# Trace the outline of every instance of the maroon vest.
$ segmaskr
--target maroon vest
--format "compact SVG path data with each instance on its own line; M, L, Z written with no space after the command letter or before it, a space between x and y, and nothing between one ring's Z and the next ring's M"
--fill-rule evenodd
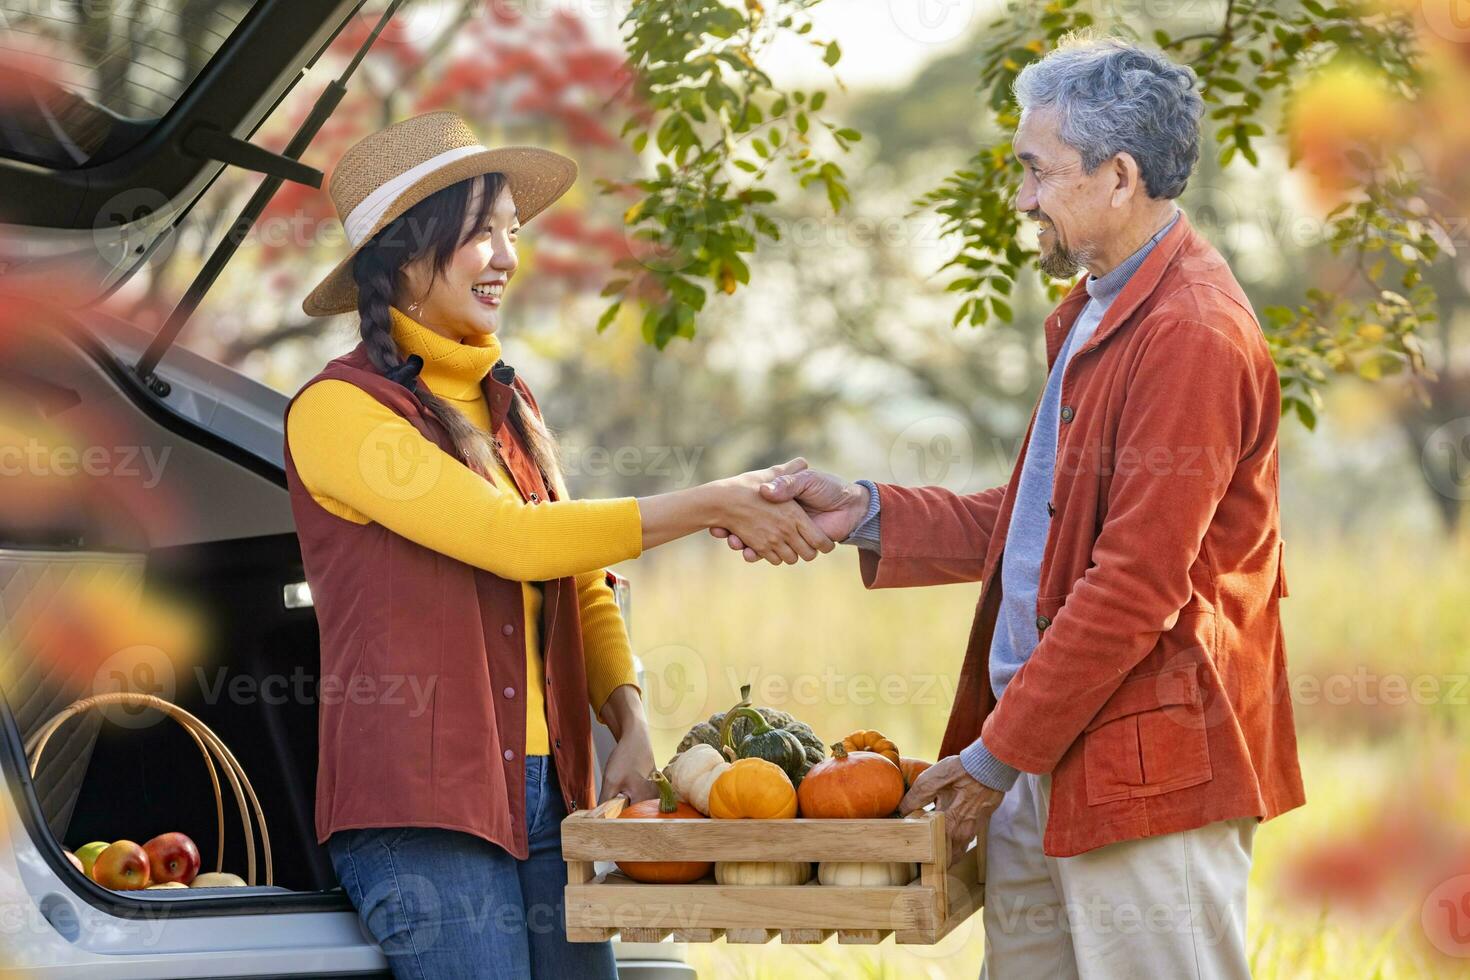
M321 673L316 821L319 842L342 828L433 826L470 833L499 845L521 860L527 857L524 768L526 647L522 585L428 549L373 522L358 525L322 509L303 485L287 445L284 464L305 569L320 629ZM548 729L561 788L569 811L594 803L591 730L577 591L574 578L545 582L541 629ZM311 382L335 378L355 385L401 416L446 453L457 455L447 432L409 390L377 373L361 346L330 362ZM521 497L534 503L555 499L507 416L514 391L488 375L482 385L491 413L491 430ZM513 385L535 410L529 391L518 378Z

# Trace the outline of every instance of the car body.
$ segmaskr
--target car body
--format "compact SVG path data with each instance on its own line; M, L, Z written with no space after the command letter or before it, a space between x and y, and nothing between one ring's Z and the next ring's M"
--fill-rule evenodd
M0 970L35 977L387 976L386 959L359 923L313 833L318 638L287 494L282 458L285 395L194 352L170 344L157 366L137 370L157 335L96 309L96 301L121 285L161 246L225 164L188 151L200 127L246 141L361 6L360 0L237 0L235 24L156 117L134 118L94 105L85 118L114 117L89 153L75 153L73 134L56 130L54 146L12 138L0 106L0 280L7 334L0 341L0 429L30 445L59 430L111 455L99 471L47 484L32 470L0 478L17 491L0 499L0 772ZM209 637L201 660L149 675L147 689L193 713L233 751L258 797L270 834L273 881L237 888L120 892L103 888L72 866L63 849L114 837L117 828L186 829L198 838L208 871L219 846L234 871L246 844L238 824L218 833L210 782L188 737L156 715L83 716L55 734L33 778L25 747L47 721L79 695L104 689L105 671L84 691L61 679L55 639L24 632L39 619L21 615L76 582L105 580L117 595L161 590L200 616ZM678 945L618 945L619 975L646 980L693 977ZM612 744L607 729L595 725L600 760ZM120 221L96 218L121 199ZM295 682L304 696L271 695ZM626 612L627 582L616 589Z

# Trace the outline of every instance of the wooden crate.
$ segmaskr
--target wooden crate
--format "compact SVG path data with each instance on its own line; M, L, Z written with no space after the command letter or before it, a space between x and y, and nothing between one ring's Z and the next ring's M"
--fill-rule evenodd
M565 897L568 938L573 941L600 941L618 934L626 942L657 942L669 936L684 942L764 943L779 935L783 943L821 943L835 933L839 943L879 943L891 933L898 943L935 944L983 905L983 838L951 864L942 814L925 811L905 818L850 820L753 820L617 819L625 801L620 797L591 810L577 811L562 823L562 847L569 874ZM712 876L688 885L638 883L614 870L595 875L594 861L897 861L918 863L919 876L907 886L822 886L815 879L802 886L732 886L716 884Z

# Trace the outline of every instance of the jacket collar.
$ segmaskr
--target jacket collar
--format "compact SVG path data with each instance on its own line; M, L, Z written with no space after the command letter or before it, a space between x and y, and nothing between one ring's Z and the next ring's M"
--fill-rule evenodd
M1143 302L1150 297L1161 281L1164 274L1187 243L1192 243L1197 236L1181 207L1178 218L1145 259L1110 306L1083 350L1098 346L1120 327ZM1088 276L1084 275L1078 279L1046 321L1045 330L1048 371L1054 363L1073 323L1090 298L1086 286Z

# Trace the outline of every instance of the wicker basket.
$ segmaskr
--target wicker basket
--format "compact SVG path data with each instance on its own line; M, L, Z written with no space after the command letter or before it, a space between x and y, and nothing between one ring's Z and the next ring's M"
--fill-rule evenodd
M218 769L223 770L237 801L247 852L247 885L257 885L257 858L254 829L258 827L264 865L265 885L273 885L273 868L270 843L266 823L258 797L238 761L217 735L196 717L178 706L155 696L136 692L109 692L78 700L59 712L33 734L25 746L31 777L35 777L45 747L52 737L67 721L92 709L111 706L154 709L173 719L189 734L199 748L209 775L216 803L218 847L214 871L223 871L224 855L224 804Z

